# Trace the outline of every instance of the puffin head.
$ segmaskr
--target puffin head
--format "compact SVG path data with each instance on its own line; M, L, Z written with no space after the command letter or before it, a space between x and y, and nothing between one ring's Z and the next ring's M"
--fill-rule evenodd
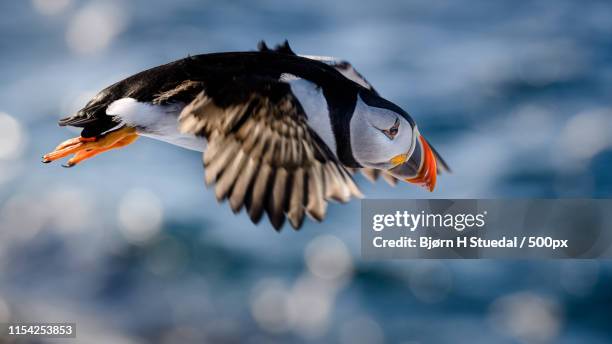
M351 145L354 157L363 166L386 171L398 179L417 184L433 191L436 183L437 171L437 165L435 153L425 139L420 133L414 120L400 107L368 90L363 90L358 93L355 109L350 123L351 137Z

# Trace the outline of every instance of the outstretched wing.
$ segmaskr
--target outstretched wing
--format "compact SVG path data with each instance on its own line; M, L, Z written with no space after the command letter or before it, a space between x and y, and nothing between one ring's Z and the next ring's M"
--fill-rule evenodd
M371 84L367 81L363 75L358 72L348 61L333 57L325 56L299 55L303 57L319 61L333 67L345 77L352 81L373 92L378 95L378 93Z
M307 119L302 107L286 83L271 79L250 77L219 82L215 85L209 85L188 105L184 108L179 118L181 131L206 137L208 145L204 153L205 180L208 185L215 183L215 192L218 200L228 199L233 212L239 212L244 205L252 221L257 223L265 210L274 228L280 229L286 217L294 228L298 229L302 224L305 213L321 222L326 212L327 200L331 199L346 203L352 196L361 198L361 193L346 170L322 140L307 124Z
M370 83L347 61L334 57L326 56L300 55L296 54L291 48L287 40L286 40L281 44L277 45L272 49L269 48L263 40L258 43L258 51L272 51L281 54L283 54L299 56L324 63L334 68L348 79L377 94L379 94Z

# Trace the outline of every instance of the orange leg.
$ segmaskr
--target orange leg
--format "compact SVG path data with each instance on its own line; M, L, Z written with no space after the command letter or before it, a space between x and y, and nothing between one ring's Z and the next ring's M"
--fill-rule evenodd
M138 134L132 134L121 139L110 146L105 147L97 149L96 148L88 150L82 150L76 153L67 163L64 167L71 167L85 160L93 157L99 154L110 150L124 147L134 142L138 138Z
M57 151L79 143L90 142L95 142L97 138L93 137L87 138L81 137L77 137L65 141L63 142L55 148L55 151Z
M74 155L64 167L71 167L85 160L95 156L103 152L114 149L124 147L134 142L138 137L134 128L125 127L94 138L85 138L79 137L67 140L57 146L54 151L43 156L42 162L47 163L60 159L72 154Z

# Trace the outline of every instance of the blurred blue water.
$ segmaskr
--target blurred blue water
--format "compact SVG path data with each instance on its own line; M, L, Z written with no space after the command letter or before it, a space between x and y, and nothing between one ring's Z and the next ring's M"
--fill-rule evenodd
M386 97L410 112L423 132L453 167L454 174L442 176L433 195L407 184L395 188L357 178L366 196L382 198L559 197L609 197L612 193L612 103L612 3L605 1L464 1L355 3L347 0L293 4L277 1L245 2L155 1L43 1L0 2L0 121L0 135L20 141L20 147L0 146L0 319L74 319L82 329L80 340L88 342L302 342L513 342L609 343L612 267L608 262L409 261L365 262L359 258L359 204L331 205L325 223L308 223L302 231L275 233L266 222L254 227L244 214L234 216L226 205L219 205L203 186L200 154L144 139L121 151L105 154L71 170L39 164L40 155L75 133L56 127L57 118L76 110L97 90L138 71L192 54L232 50L253 50L260 38L274 44L287 38L298 53L338 56L349 60ZM309 260L308 246L325 258L312 240L328 234L341 239L350 254L349 277L324 284ZM162 231L145 241L134 240L120 207L156 212ZM141 209L135 200L145 200Z

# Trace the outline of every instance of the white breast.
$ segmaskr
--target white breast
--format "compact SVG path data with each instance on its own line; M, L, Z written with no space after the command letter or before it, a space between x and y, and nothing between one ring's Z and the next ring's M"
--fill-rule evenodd
M320 88L315 84L309 81L290 75L283 75L282 79L286 81L290 84L291 90L302 106L308 118L308 124L321 138L333 152L336 152L336 143L331 124L327 101Z
M122 98L111 103L106 110L106 114L119 118L123 124L136 128L138 134L144 136L159 140L188 149L199 151L204 151L206 145L206 141L203 137L199 137L189 134L184 134L178 131L178 117L185 104L181 103L177 103L166 105L155 105L139 102L135 99L131 98Z

